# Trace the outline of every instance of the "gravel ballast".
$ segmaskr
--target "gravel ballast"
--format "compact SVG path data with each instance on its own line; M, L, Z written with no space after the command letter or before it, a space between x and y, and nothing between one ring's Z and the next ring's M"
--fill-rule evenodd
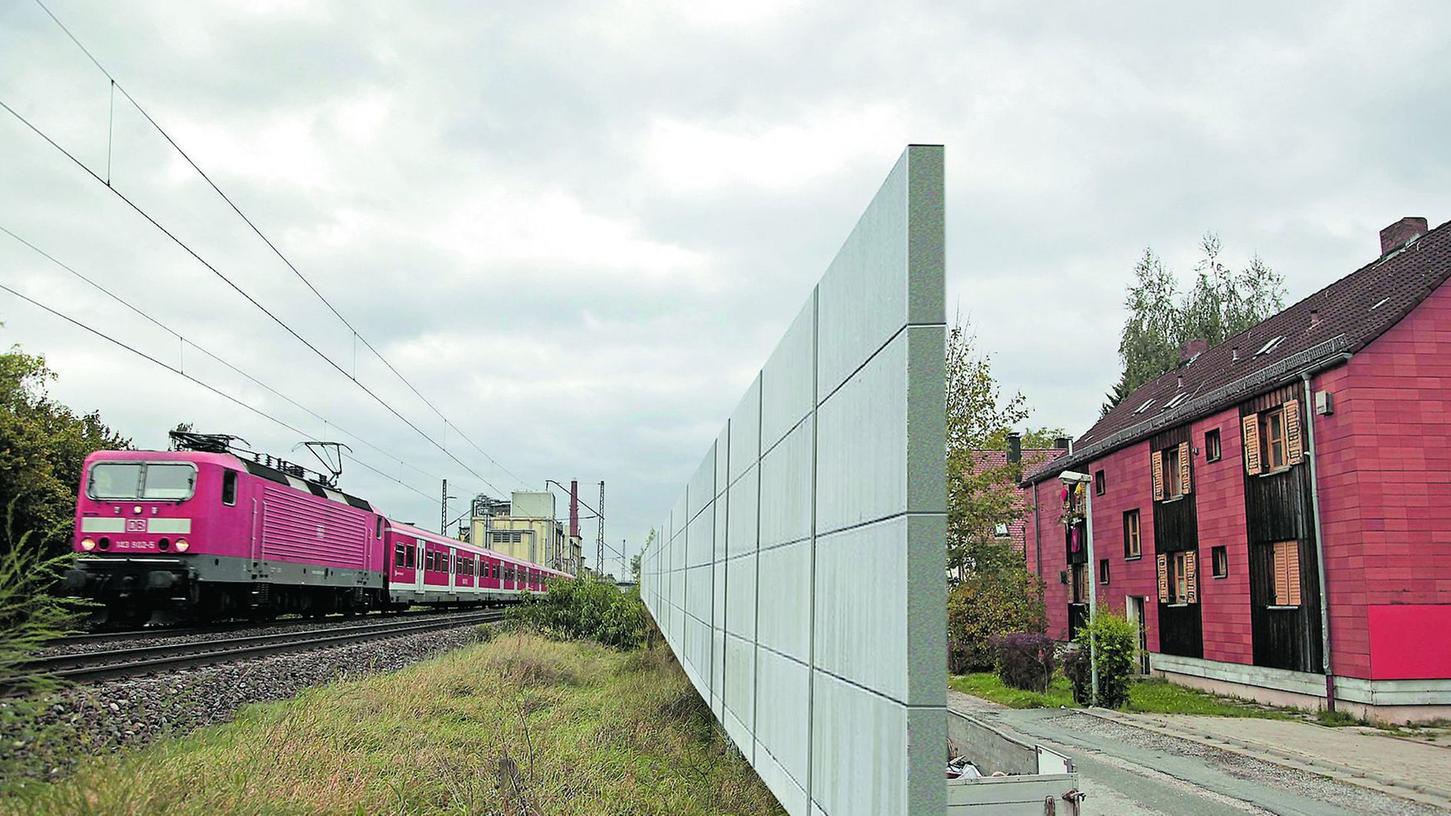
M475 626L463 625L456 628L343 645L312 651L280 654L66 688L39 701L45 707L35 724L46 730L39 740L22 730L18 717L3 717L0 726L10 733L0 733L0 767L11 777L59 779L86 756L144 746L164 736L180 736L199 728L230 720L238 709L246 704L290 698L306 688L341 679L394 670L462 646L476 639ZM0 707L14 707L15 701L0 700Z

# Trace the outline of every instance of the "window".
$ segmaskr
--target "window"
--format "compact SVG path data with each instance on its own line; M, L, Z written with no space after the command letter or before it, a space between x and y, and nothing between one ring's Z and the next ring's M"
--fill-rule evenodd
M1271 606L1282 607L1297 607L1301 605L1300 549L1297 541L1286 541L1271 544L1272 576L1273 576Z
M1271 471L1278 470L1285 467L1288 459L1285 432L1285 418L1283 408L1277 408L1264 414L1262 421L1262 435L1264 451L1264 462L1267 469Z
M1161 603L1173 605L1197 604L1198 577L1197 572L1197 551L1170 552L1157 555L1159 599Z
M406 548L403 544L399 543L395 545L395 557L394 561L395 567L403 568L406 563Z
M1205 458L1206 462L1214 462L1220 460L1222 455L1221 442L1221 434L1219 429L1212 429L1205 432L1204 443Z
M376 520L376 537L381 539L384 533L383 528L383 516L378 516Z
M224 470L222 488L222 501L225 505L234 506L236 503L237 489L237 481L238 475L236 471L228 470Z
M89 476L87 492L92 499L142 499L168 501L181 501L191 498L194 492L196 469L189 463L158 463L102 462L92 466ZM233 477L233 504L235 501L235 473L230 473Z
M1095 495L1101 496L1105 494L1106 486L1106 482L1105 471L1101 469L1094 472L1094 479Z
M1098 568L1099 572L1099 583L1106 585L1110 583L1110 563L1108 559L1100 559Z
M196 472L195 467L188 463L152 463L145 466L141 499L179 501L189 499L193 495Z
M1077 604L1087 603L1088 595L1088 573L1086 564L1073 564L1072 569L1072 603Z
M1000 538L1008 538L1010 535L1008 524L1000 522L996 524L995 523L994 532L995 537Z
M1221 546L1212 547L1212 573L1214 578L1223 578L1227 577L1229 573L1229 569L1227 553L1227 546Z
M1179 476L1181 464L1180 459L1180 451L1178 447L1174 447L1163 452L1164 463L1163 468L1163 477L1165 481L1165 497L1167 501L1182 496L1182 484Z
M1138 559L1142 557L1142 541L1139 509L1134 509L1124 512L1123 517L1124 543L1124 555L1126 559Z
M414 547L406 545L401 545L405 547L406 553L406 567L412 569L416 569L415 551Z
M107 462L94 464L90 471L87 492L91 499L132 499L137 498L142 467L140 463Z

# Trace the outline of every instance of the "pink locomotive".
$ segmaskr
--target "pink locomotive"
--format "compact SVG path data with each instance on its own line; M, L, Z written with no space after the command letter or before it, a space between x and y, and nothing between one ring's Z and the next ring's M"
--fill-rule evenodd
M410 605L481 605L514 601L526 593L545 593L547 580L572 577L567 574L393 521L376 512L368 501L335 489L329 480L292 464L229 449L224 437L177 435L204 442L205 450L95 452L85 460L77 503L74 548L81 556L66 578L70 591L101 601L111 619L135 623L153 615L209 618L403 609Z

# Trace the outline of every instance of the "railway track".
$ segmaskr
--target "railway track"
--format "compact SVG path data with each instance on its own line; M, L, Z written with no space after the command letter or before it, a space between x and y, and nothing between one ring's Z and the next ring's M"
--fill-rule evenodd
M26 675L44 675L73 682L95 682L287 652L308 650L389 637L433 631L501 620L504 613L498 609L423 620L394 620L389 622L213 639L203 641L143 646L41 657L26 662Z
M202 625L187 626L157 625L134 629L79 632L62 636L48 643L47 647L67 647L76 645L126 642L140 639L177 637L221 633L270 626L291 626L304 627L317 622L334 622L343 619L336 616L313 619L297 617L266 620L238 620ZM439 609L416 609L388 614L394 619L425 615L440 615ZM374 612L356 618L361 623L372 620L383 619L383 613Z

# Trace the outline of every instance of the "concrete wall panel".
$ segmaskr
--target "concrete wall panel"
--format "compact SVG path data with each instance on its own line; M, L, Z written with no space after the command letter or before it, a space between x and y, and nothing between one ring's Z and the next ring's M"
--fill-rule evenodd
M764 455L760 467L760 548L764 549L808 538L811 533L813 476L813 442L814 420L809 417Z
M643 595L690 678L728 733L791 816L873 814L945 815L945 572L944 366L942 150L914 145L904 153L718 435L665 523L666 534L647 551Z
M812 359L815 323L813 296L809 298L768 360L761 374L761 451L768 450L799 422L811 412L814 406L814 368Z
M812 610L811 564L812 548L810 540L761 551L758 556L758 606L757 637L760 644L803 661L809 660Z
M729 463L729 478L732 483L758 461L760 456L761 416L761 377L758 373L730 418Z

